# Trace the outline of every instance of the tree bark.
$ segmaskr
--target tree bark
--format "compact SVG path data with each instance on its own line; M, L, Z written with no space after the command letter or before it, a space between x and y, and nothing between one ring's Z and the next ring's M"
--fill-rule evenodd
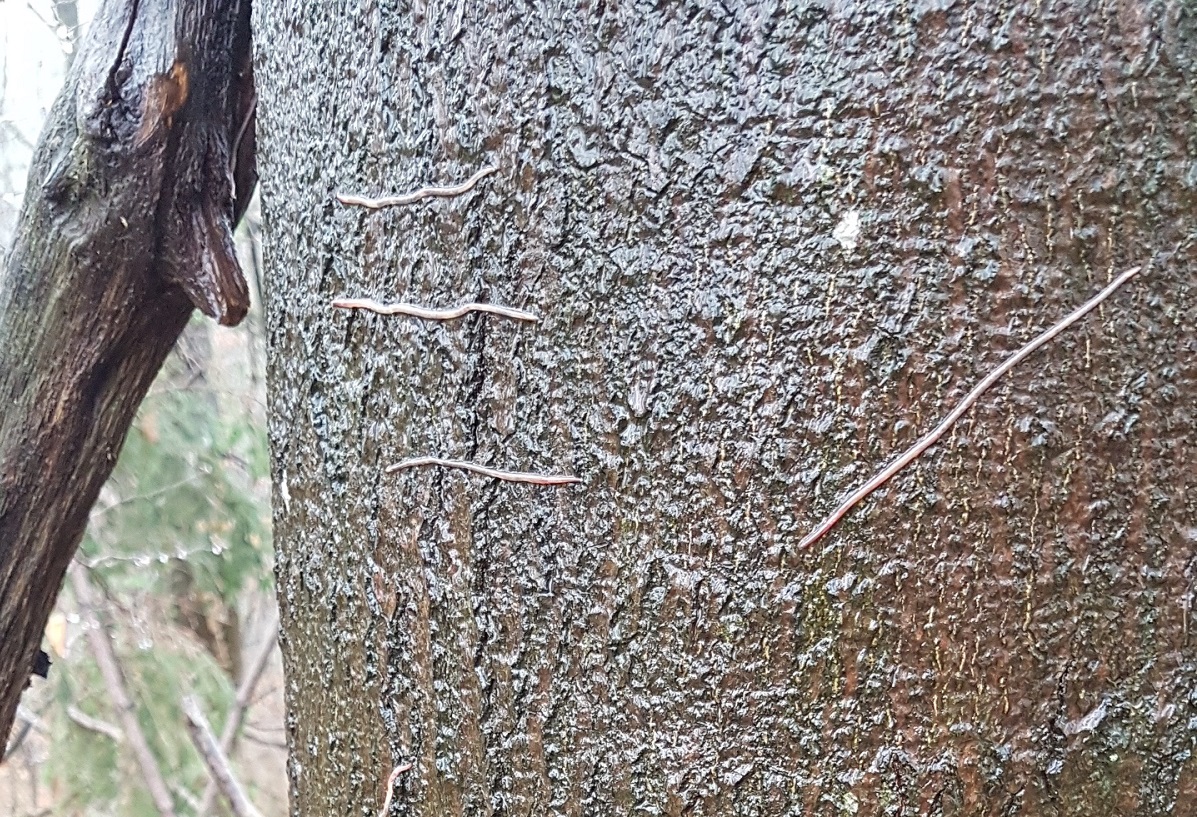
M1190 722L1197 714L1197 663L1189 624L1197 557L1195 309L1193 15L1181 2L511 4L269 1L258 6L275 528L295 815L372 813L392 765L412 759L391 813L426 815L1162 814L1197 798ZM1127 268L1146 269L1087 319L1010 374L939 443L808 551L796 544L845 495L929 429L984 375ZM339 296L445 307L479 300L532 311L535 326L477 313L447 324L330 309ZM583 478L580 487L519 486L447 469L384 470L424 455ZM372 212L336 204L335 193L381 196L461 182L491 163L500 168L465 195Z
M64 573L83 532L89 510L112 467L139 402L195 306L224 323L237 323L248 306L246 287L233 252L232 230L254 186L253 88L250 55L248 0L108 0L98 13L51 114L34 160L19 227L0 285L0 665L0 735L6 735Z

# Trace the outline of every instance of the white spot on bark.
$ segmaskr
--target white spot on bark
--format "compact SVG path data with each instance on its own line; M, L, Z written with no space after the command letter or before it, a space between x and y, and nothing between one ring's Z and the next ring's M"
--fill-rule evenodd
M1101 703L1084 716L1076 720L1064 724L1063 731L1066 736L1070 736L1084 732L1090 732L1096 730L1108 713L1110 700L1104 697Z
M841 219L834 230L832 235L844 251L852 251L858 246L861 230L861 223L858 211L850 209Z

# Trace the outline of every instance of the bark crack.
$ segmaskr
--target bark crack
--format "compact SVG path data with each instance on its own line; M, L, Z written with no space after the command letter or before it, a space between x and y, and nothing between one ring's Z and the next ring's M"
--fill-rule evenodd
M105 82L105 86L108 92L110 104L122 99L120 84L117 77L121 67L125 60L129 42L136 23L140 4L140 0L131 0L129 15L115 59L108 71Z

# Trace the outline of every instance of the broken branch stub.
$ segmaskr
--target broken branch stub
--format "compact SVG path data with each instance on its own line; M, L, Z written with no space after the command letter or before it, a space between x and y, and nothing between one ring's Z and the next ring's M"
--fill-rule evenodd
M174 147L159 208L164 274L185 290L191 302L205 314L225 325L238 325L249 309L249 290L235 252L234 227L244 212L256 182L254 113L256 106L248 28L242 31L220 32L240 57L230 66L226 55L207 51L195 53L192 66L176 61L183 71L185 94L177 113L168 114L164 108L156 123L163 138ZM202 4L187 3L182 13L194 26L218 26L220 21L202 17ZM226 111L223 117L212 119L209 111Z
M114 464L138 404L195 307L225 324L238 323L248 309L248 290L233 252L232 231L252 192L254 126L248 1L114 0L103 5L76 57L66 84L52 110L34 158L16 236L0 286L0 393L6 402L0 416L0 735L7 733L60 582L86 525L87 513Z

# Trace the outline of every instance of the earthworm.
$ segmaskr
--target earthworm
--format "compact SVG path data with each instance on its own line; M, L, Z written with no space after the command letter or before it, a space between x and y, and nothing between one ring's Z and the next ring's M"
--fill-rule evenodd
M332 307L347 309L363 309L383 315L405 315L423 319L444 321L459 318L470 312L485 312L520 321L535 322L540 321L537 315L521 310L492 304L472 302L448 309L430 309L406 303L384 304L371 299L338 298L332 302Z
M387 783L387 788L384 803L379 813L378 817L386 817L389 813L393 795L393 787L400 774L410 771L413 767L413 763L407 763L395 767L389 775Z
M533 473L498 470L465 461L444 459L437 457L420 457L405 460L387 467L386 472L391 473L407 468L425 466L437 466L468 471L499 480L547 486L574 484L583 481L576 477L567 475L545 475Z
M427 186L406 194L379 198L371 198L347 194L336 194L336 200L345 205L352 205L375 209L412 204L429 197L449 198L464 194L469 191L483 178L497 171L497 166L488 166L478 171L466 181L458 185L445 187Z
M1028 356L1052 340L1095 308L1140 271L1141 267L1134 267L1124 272L1091 299L1028 343L989 374L955 407L939 425L847 498L799 543L798 548L803 549L818 541L861 501L935 444L970 407L1000 378Z

